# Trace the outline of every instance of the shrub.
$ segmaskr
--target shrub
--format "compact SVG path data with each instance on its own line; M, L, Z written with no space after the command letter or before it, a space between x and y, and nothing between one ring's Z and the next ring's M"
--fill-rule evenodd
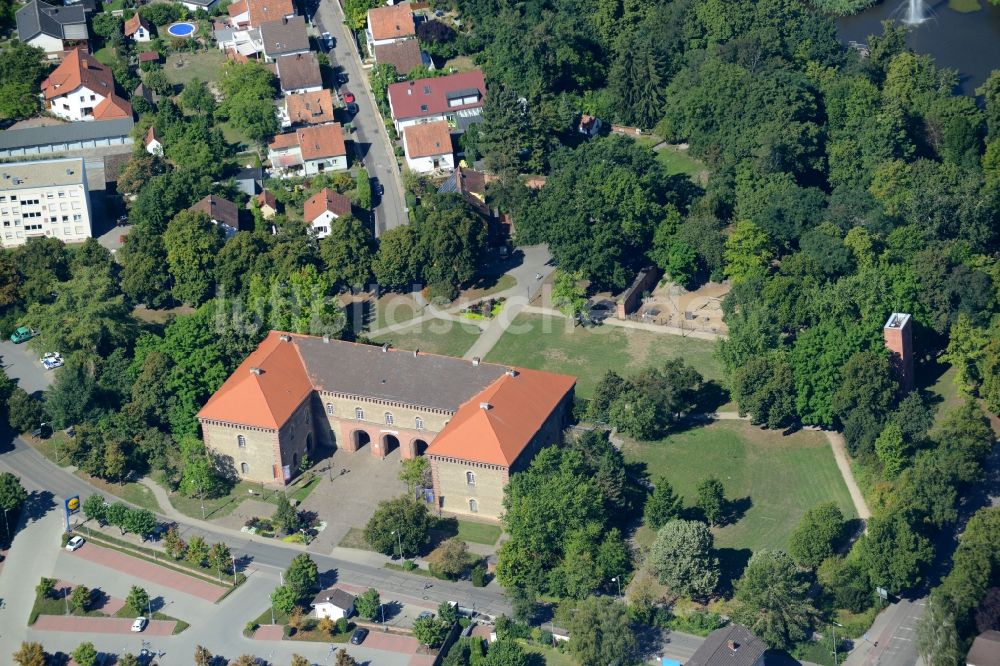
M349 628L349 622L347 618L341 616L336 622L336 632L339 634L343 634L347 632Z
M244 628L243 633L245 637L251 637L260 626L254 621L252 620L247 622Z
M471 572L471 580L474 587L484 587L488 584L486 568L481 564L474 566Z
M418 565L412 560L405 560L402 565L403 569L406 571L412 571L418 568Z

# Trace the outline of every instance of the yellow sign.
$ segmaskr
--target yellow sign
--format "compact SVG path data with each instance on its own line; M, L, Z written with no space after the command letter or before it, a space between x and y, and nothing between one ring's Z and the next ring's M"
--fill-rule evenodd
M80 506L80 501L78 497L73 497L68 500L67 505L70 511L77 511Z

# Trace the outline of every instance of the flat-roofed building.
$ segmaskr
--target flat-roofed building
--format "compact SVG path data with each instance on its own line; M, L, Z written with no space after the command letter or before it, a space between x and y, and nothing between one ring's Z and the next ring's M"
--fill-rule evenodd
M0 164L0 221L3 247L20 246L32 237L53 237L70 243L83 241L91 236L91 212L84 158L67 158L50 160L14 162Z

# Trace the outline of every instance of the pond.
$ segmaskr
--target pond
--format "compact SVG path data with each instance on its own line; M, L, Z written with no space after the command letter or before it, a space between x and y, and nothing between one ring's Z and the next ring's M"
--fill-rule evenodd
M932 55L938 65L958 70L962 94L975 95L975 89L983 83L993 69L1000 68L1000 8L985 0L935 0L923 3L928 19L908 29L907 43L915 52ZM870 34L881 34L881 20L892 19L902 22L907 13L909 1L887 0L856 15L842 18L837 21L840 36L845 42L854 41L866 43Z

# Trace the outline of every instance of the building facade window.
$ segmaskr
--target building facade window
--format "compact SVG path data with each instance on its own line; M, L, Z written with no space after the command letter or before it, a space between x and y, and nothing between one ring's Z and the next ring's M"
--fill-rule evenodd
M466 471L466 477L467 485L472 486L476 486L476 480L475 473L471 471Z
M424 428L424 423L422 418L418 416L415 419L415 428L418 430L423 430Z
M241 463L241 473L246 476L249 472L249 466L246 462L242 462L244 463Z
M469 499L469 508L470 512L475 513L479 512L478 511L478 504L477 500L473 499Z
M355 409L355 418L358 420L364 420L364 410L359 407Z
M386 425L393 425L394 421L393 416L390 412L385 412L384 415L384 421Z
M238 447L241 448L246 448L246 440L244 436L242 435L238 435L237 438Z
M334 414L334 407L332 403L326 403L325 407L327 415L333 416Z

